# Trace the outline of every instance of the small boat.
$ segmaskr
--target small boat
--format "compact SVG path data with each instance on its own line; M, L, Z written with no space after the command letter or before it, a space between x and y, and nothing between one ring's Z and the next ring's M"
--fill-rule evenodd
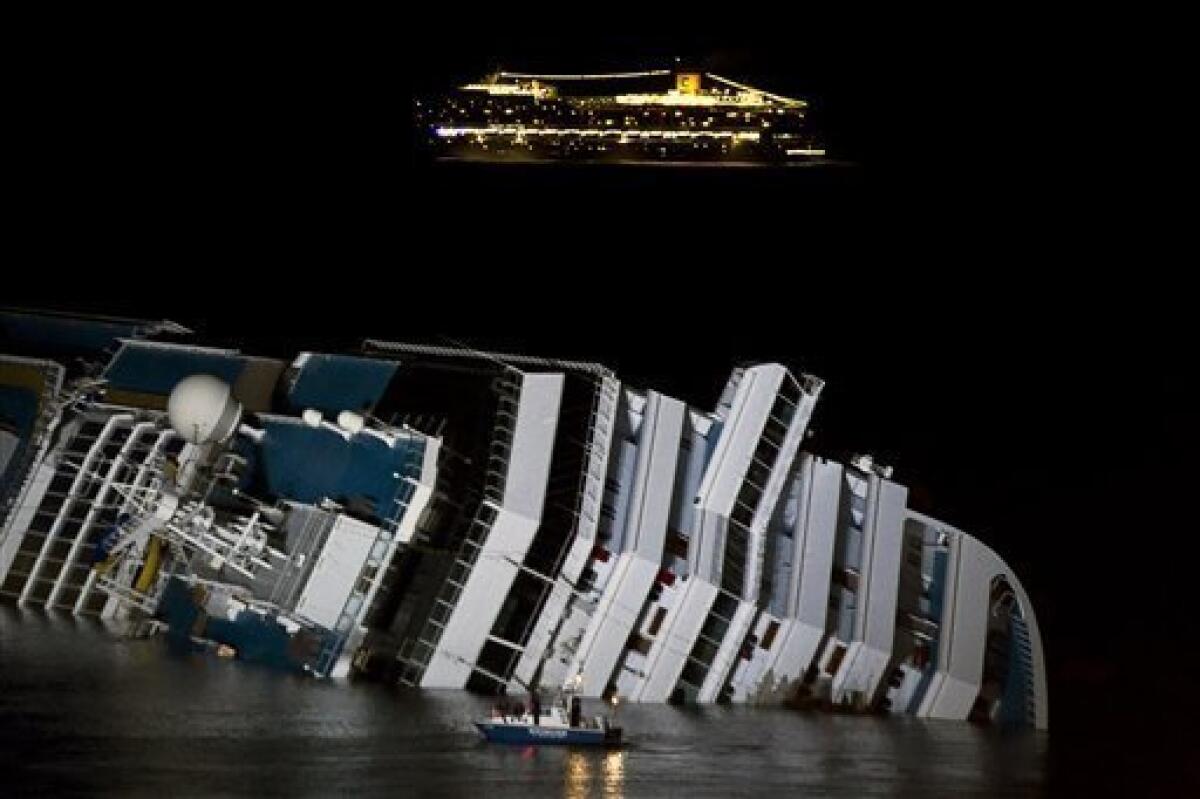
M527 711L523 707L494 709L491 718L474 722L476 727L488 742L510 744L593 746L620 746L622 737L622 728L613 726L607 716L598 716L590 720L582 718L580 698L572 696L569 711L565 702L553 704L544 714L534 701L534 707Z

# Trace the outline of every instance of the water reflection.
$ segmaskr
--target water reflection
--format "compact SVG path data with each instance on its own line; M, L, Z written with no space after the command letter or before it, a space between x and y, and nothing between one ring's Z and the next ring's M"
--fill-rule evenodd
M196 794L286 793L291 796L376 795L604 797L686 795L689 799L745 793L764 795L930 795L960 796L981 793L1037 794L1045 779L1045 736L1001 736L971 726L797 714L781 710L728 707L687 708L629 705L620 710L628 743L620 750L496 746L482 741L470 722L490 708L490 699L457 692L417 692L375 685L316 682L196 654L171 654L161 641L116 639L99 626L69 622L0 606L0 754L27 769L46 794L108 792L122 794L177 793L181 785Z
M568 753L565 763L566 777L564 795L569 799L583 799L589 796L591 777L591 770L588 757L585 753L578 751L572 751Z
M597 751L571 750L567 753L564 763L565 771L564 796L568 799L581 799L585 797L602 796L606 798L625 796L626 751L622 750L611 750L601 753Z
M624 797L625 762L625 752L621 750L607 752L603 762L603 796L608 797Z

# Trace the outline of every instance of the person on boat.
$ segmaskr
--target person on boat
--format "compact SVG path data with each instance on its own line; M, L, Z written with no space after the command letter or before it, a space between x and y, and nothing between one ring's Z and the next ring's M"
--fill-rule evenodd
M538 695L536 689L531 689L530 694L530 709L533 719L534 726L540 724L541 709L540 700Z

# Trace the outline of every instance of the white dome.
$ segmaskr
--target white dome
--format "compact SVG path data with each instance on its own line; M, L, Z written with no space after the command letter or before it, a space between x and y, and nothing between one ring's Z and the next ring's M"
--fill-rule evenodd
M365 425L365 421L362 416L351 411L343 411L338 414L337 420L338 426L353 435L362 431Z
M187 377L178 383L172 391L168 401L168 418L173 429L190 444L201 444L225 441L237 428L242 412L241 404L233 397L230 385L211 375L199 374Z

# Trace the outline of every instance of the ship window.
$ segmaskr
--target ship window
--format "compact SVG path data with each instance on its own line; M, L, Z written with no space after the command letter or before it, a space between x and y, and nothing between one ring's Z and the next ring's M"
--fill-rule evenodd
M844 645L838 644L831 656L829 661L825 668L826 672L831 675L836 674L846 653L847 649Z
M594 569L589 567L585 568L577 584L576 589L579 593L587 593L593 590L598 576Z
M684 559L688 558L688 540L679 531L671 529L668 533L666 545L666 549L669 554Z
M769 650L772 645L780 627L780 622L773 620L769 625L760 643L760 647L765 650Z
M628 641L629 648L643 655L648 655L652 646L652 642L648 639L634 633Z
M648 636L656 636L667 613L666 608L659 607L656 612L651 624L647 631Z

